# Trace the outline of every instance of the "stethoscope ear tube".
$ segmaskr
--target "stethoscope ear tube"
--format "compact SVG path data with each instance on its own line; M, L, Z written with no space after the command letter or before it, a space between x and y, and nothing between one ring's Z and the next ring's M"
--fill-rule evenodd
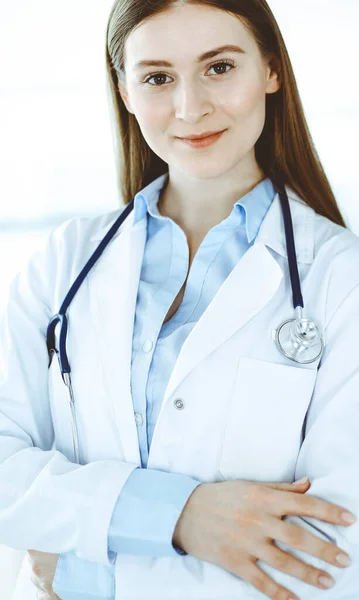
M71 412L72 426L73 446L74 458L76 463L80 464L80 458L79 443L74 402L74 397L71 378L71 371L66 349L66 339L68 327L68 322L65 314L58 313L52 317L47 329L47 346L49 357L49 368L55 353L57 356L61 375L66 387L68 401ZM59 341L59 350L56 349L56 343L55 330L58 325L60 326Z
M62 375L71 372L70 366L66 350L66 342L68 323L66 315L58 313L52 317L47 329L47 346L49 357L49 367L50 367L52 359L54 353L58 353L57 354ZM56 346L55 331L58 324L60 324L59 343L59 351L56 350Z

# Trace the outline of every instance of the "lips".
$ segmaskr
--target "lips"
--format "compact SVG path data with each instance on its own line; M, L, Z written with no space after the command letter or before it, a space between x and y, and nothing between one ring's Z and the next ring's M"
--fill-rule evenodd
M214 134L204 137L195 139L177 138L179 142L180 140L184 144L193 148L197 148L197 149L209 147L213 144L223 136L226 130Z
M217 130L219 131L208 132L200 136L192 135L186 137L182 137L179 139L192 140L197 140L204 139L208 137L211 137L220 133L225 130Z

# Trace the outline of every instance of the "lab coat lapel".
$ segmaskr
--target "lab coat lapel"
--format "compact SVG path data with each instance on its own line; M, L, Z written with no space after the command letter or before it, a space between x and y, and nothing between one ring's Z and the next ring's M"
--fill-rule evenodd
M91 312L102 359L102 365L105 378L105 394L109 394L116 415L125 461L140 465L141 461L139 451L137 433L130 387L132 340L136 301L146 236L146 218L142 219L132 226L134 211L132 211L118 231L90 273L88 279ZM109 226L95 237L96 246L109 228Z
M284 274L263 243L256 243L249 249L231 272L220 288L207 308L186 339L182 347L167 387L164 402L170 397L181 382L198 364L259 312L269 301L277 290Z

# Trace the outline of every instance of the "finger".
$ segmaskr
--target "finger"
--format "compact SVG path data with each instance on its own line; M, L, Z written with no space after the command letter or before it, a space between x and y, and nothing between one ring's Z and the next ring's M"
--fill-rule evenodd
M241 577L255 588L273 600L300 600L291 591L278 584L253 562L250 562L246 567L244 572L237 574Z
M295 577L304 582L320 589L329 589L320 582L319 577L325 577L332 580L332 578L329 574L306 563L297 558L290 553L283 550L276 546L274 542L268 543L257 551L258 558L262 560L277 570ZM333 586L335 582L333 579Z
M37 588L38 592L48 593L49 594L53 593L52 590L52 586L48 584L42 580L34 573L32 573L31 576L31 580L35 587Z
M53 593L49 593L41 591L38 591L37 596L37 600L60 600L60 599L57 595Z
M272 539L280 541L295 549L303 551L339 568L345 568L345 565L337 562L337 558L338 554L344 554L350 562L350 556L343 550L334 544L323 540L305 529L304 528L288 522L279 521L275 519L270 519L268 526L269 535Z
M351 524L344 520L341 516L343 512L348 512L345 508L321 499L311 495L298 495L283 490L281 497L279 504L278 499L274 493L271 499L269 494L268 502L271 504L271 513L281 518L284 515L301 516L308 516L323 521L349 527ZM278 505L280 505L280 511L278 511Z
M41 583L40 580L35 573L32 572L31 575L31 581L35 587L39 590L46 591L41 587Z
M310 482L309 478L306 482L298 483L278 482L264 483L265 487L276 490L281 491L288 491L294 493L298 492L302 493L304 489L308 489L310 486Z

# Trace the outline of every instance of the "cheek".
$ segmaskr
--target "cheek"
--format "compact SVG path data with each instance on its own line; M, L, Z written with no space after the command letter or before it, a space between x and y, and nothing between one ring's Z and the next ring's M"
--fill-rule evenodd
M135 116L143 137L149 146L155 153L159 155L159 150L163 143L163 135L168 128L168 124L169 118L166 111L166 106L160 102L155 102L153 100L145 102L139 102L137 106L134 106ZM164 160L166 159L161 156Z
M258 82L250 82L245 84L241 83L228 93L224 94L221 103L222 107L235 116L244 120L255 114L262 113L265 106L265 92L259 84Z
M150 131L151 129L156 130L167 122L168 118L168 101L162 100L161 99L159 94L157 98L154 97L146 98L139 98L133 106L133 109L138 122L141 128Z
M226 99L221 104L224 110L233 118L235 125L243 131L254 144L263 130L265 119L265 100L266 98L264 89L257 83L244 86L241 86L238 90L231 94L226 95Z

